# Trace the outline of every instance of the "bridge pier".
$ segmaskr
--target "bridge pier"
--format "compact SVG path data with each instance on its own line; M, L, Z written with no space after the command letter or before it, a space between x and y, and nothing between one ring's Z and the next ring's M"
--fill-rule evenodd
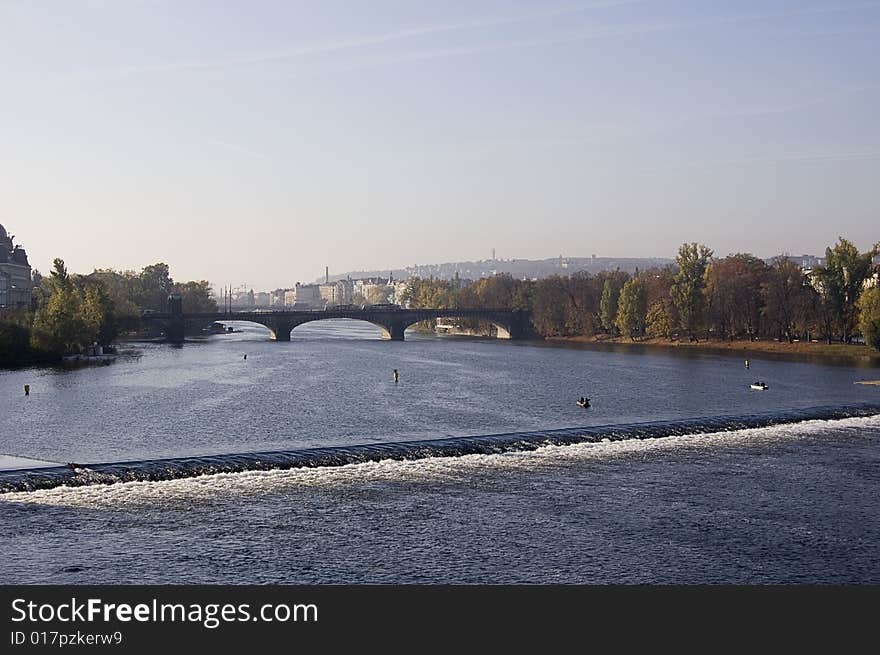
M185 322L181 319L173 319L166 324L165 331L165 338L167 342L178 344L185 342Z
M389 325L384 325L380 326L382 330L382 340L400 341L404 341L404 333L407 326L402 322L396 322Z
M182 305L182 297L178 294L170 294L167 301L170 315L170 319L165 325L165 335L168 342L179 344L184 342L185 338L185 324Z
M297 325L293 322L288 320L279 319L277 320L267 321L264 325L269 328L271 335L271 340L279 342L291 342L291 330Z

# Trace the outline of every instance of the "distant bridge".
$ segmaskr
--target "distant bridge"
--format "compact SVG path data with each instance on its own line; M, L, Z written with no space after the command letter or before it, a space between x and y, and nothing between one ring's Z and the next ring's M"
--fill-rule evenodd
M387 307L368 306L353 308L330 308L314 311L292 310L197 313L185 314L179 304L171 303L171 312L150 314L142 317L142 322L161 325L168 341L179 343L183 341L186 326L201 328L216 322L224 323L239 321L261 324L269 329L273 340L290 342L292 330L303 323L332 319L349 319L369 322L380 328L383 340L403 341L405 329L416 323L444 318L476 320L496 325L498 338L515 339L525 336L529 322L529 312L506 309L408 309L395 306Z

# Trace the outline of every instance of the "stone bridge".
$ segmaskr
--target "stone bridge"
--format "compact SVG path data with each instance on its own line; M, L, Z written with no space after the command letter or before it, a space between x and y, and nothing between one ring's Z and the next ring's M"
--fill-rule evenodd
M505 309L414 309L370 306L350 308L341 307L310 311L297 310L255 311L204 313L184 313L179 305L171 304L172 312L146 315L141 319L145 323L161 323L168 341L182 343L187 326L200 329L216 322L224 323L239 321L261 324L269 329L273 340L290 342L292 329L305 323L330 319L351 319L369 322L379 327L385 340L403 341L406 328L419 322L441 318L464 319L486 322L496 326L498 338L513 339L525 336L529 322L528 312Z

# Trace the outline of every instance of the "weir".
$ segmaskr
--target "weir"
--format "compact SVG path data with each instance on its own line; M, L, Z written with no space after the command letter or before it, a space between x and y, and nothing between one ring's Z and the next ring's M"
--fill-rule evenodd
M880 415L880 404L860 404L838 407L827 406L760 414L708 417L652 422L605 425L439 439L327 447L296 450L229 454L93 464L73 467L63 466L0 471L0 493L28 491L64 486L78 486L136 481L159 481L193 477L201 475L261 470L326 467L385 460L405 460L534 450L546 445L568 445L577 443L657 438L758 428L816 420L834 420Z

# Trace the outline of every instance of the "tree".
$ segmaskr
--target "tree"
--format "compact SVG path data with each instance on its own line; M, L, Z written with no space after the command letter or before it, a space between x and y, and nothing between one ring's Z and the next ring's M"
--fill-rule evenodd
M708 263L713 254L712 250L703 245L695 243L681 245L676 260L678 268L671 291L673 302L679 314L680 327L689 334L690 340L696 340L695 334L703 324L706 310L706 299L704 293Z
M799 266L786 257L778 257L774 261L761 288L763 303L762 313L775 328L779 339L785 338L791 343L794 338L797 323L804 323L811 298L815 293L809 285L805 274Z
M563 336L567 334L566 326L569 322L571 310L571 298L564 285L563 279L559 276L552 276L537 281L532 316L532 322L538 334L545 337L552 336Z
M376 304L387 303L389 300L389 288L381 286L373 286L368 289L367 296L367 304Z
M625 283L620 294L618 311L616 319L616 325L621 334L634 340L638 337L643 336L645 332L647 308L647 292L646 285L638 278L632 278Z
M478 307L497 309L506 309L513 306L513 299L516 291L517 283L510 274L500 274L478 280L470 287L460 291L471 291L475 298Z
M156 311L162 311L166 309L167 299L173 288L173 281L170 275L168 264L158 263L143 268L135 287L133 301L142 309L148 309Z
M180 295L182 300L182 305L185 313L207 313L216 312L218 308L210 283L205 280L200 281L190 281L182 284L178 283L173 286L172 292Z
M646 317L646 332L649 337L656 338L671 338L674 324L671 314L671 302L667 299L658 299L650 305Z
M105 345L111 342L116 334L116 320L113 310L113 304L104 285L99 280L69 275L62 259L56 259L50 277L43 282L43 299L34 316L31 343L32 348L52 356L58 356L70 353L79 353L96 342Z
M4 367L27 363L29 354L31 333L29 316L22 314L0 319L0 366Z
M118 272L111 269L97 269L87 277L92 280L98 281L104 286L109 297L112 302L117 318L132 318L140 316L140 307L136 304L139 294L140 281L139 274L133 271Z
M110 298L106 288L101 282L81 277L78 291L81 297L82 319L87 329L83 336L88 339L87 345L96 342L104 346L108 345L114 340L118 333L113 302Z
M601 324L606 331L613 336L618 309L619 293L621 292L613 280L609 278L605 280L600 303L600 310L599 315Z
M712 323L720 337L731 339L744 334L751 338L758 332L763 302L761 288L767 275L767 265L761 260L749 254L736 254L711 262L706 273L706 291Z
M863 291L859 301L859 307L860 311L859 320L859 329L864 337L866 344L880 351L880 287L875 287Z
M858 300L864 286L865 280L870 276L872 256L876 254L875 249L861 255L855 245L840 236L838 243L832 247L827 248L824 266L818 267L815 272L817 284L824 303L826 315L834 318L833 323L838 330L842 340L850 342L858 317ZM830 343L831 334L826 334Z
M45 300L35 313L31 342L35 349L56 356L79 351L91 342L87 336L88 328L83 317L81 297L71 280L63 260L55 258L53 269L49 278L44 281Z

